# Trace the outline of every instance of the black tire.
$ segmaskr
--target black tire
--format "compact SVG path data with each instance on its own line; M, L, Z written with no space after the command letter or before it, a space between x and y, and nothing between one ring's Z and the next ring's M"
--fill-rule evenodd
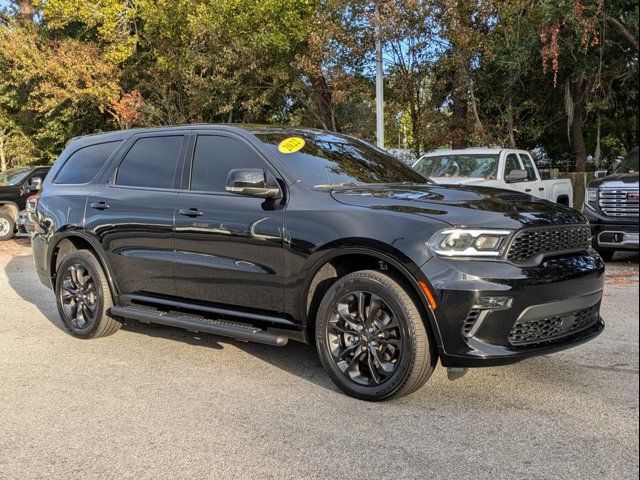
M111 292L103 268L93 253L88 250L77 250L69 253L62 260L57 271L55 290L57 304L60 317L67 332L76 338L87 339L97 338L112 335L120 329L121 324L116 318L109 316L109 311L113 304Z
M0 241L10 240L15 234L16 230L15 221L13 217L7 213L3 212L0 212Z
M615 250L603 250L597 249L598 254L600 255L604 262L611 262L615 254Z
M324 368L337 387L350 396L369 401L379 401L410 394L423 386L433 373L437 360L436 350L414 301L407 291L392 277L381 272L372 270L351 273L337 280L326 293L318 309L315 332L317 349ZM357 313L352 313L352 307L357 308Z

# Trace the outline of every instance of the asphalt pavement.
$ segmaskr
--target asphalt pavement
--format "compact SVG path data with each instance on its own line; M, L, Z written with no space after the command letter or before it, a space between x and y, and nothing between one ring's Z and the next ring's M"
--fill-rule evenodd
M282 348L245 343L164 327L130 323L112 337L89 341L76 340L61 331L53 295L37 281L26 245L0 251L0 479L124 479L249 478L266 479L339 478L378 479L429 478L626 479L638 477L638 256L627 257L609 264L602 314L608 326L603 334L592 342L564 352L528 360L512 366L472 370L461 379L451 383L440 365L431 380L418 392L402 399L376 404L352 399L339 392L325 375L312 347L293 342Z

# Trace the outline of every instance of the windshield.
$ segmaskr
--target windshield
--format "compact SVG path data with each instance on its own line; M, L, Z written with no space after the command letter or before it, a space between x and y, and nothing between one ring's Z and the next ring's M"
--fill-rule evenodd
M451 155L445 155L424 157L417 162L414 166L416 170L425 176L432 177L460 177L483 178L489 180L494 180L497 176L499 155L495 154L453 154Z
M256 133L258 138L278 155L302 182L312 186L330 186L384 183L426 183L428 180L389 154L364 142L341 135L325 132L306 131L302 134L272 133Z
M639 169L639 152L638 147L632 150L618 166L615 170L617 174L618 173L638 173Z
M14 185L18 184L24 180L27 176L29 172L29 169L23 168L16 168L10 169L4 172L0 173L0 186Z

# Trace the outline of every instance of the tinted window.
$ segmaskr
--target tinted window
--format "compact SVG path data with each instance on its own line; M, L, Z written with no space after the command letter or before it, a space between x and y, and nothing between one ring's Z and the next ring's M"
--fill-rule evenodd
M510 174L512 170L521 170L521 166L516 155L512 153L507 156L505 166L505 176Z
M227 176L230 170L240 168L256 168L265 169L266 165L260 157L244 142L227 137L202 135L197 138L193 161L191 176L191 190L198 191L225 192Z
M527 180L529 181L533 181L537 179L535 168L532 161L529 157L529 156L524 154L520 154L520 157L524 166L525 170L526 170L528 175Z
M61 170L56 177L54 183L59 184L82 184L90 182L96 175L112 153L121 142L117 141L98 144L82 148L73 153L70 157L64 164Z
M426 183L427 179L383 150L353 138L327 132L317 132L309 130L291 135L282 133L258 133L257 136L274 154L279 156L305 184L319 186L328 186L339 184L404 183ZM286 146L293 139L299 146L288 151Z
M119 167L116 180L117 185L168 189L173 188L173 183L183 136L167 136L165 137L151 137L138 139L127 153Z
M423 157L414 166L415 169L426 177L463 177L482 178L493 180L496 178L498 166L498 155L482 154L454 154L448 155Z

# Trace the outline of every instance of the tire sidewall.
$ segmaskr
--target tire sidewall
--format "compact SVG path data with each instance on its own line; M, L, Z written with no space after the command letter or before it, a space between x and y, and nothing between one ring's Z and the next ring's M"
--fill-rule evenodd
M101 272L96 270L96 266L92 260L87 254L80 252L73 252L66 256L61 263L56 276L55 292L58 311L63 325L66 331L74 337L85 339L89 339L93 337L100 324L101 317L104 315L105 300L103 294L104 289L102 283ZM79 329L70 324L67 318L63 308L60 294L66 271L72 264L80 264L90 272L95 286L96 304L96 313L91 320L88 328Z
M345 278L344 281L338 281L327 292L318 310L315 332L316 338L316 346L322 364L329 376L339 388L348 394L357 398L370 401L382 400L392 395L404 386L415 362L415 347L414 343L415 335L412 324L408 319L409 313L404 306L390 289L380 282L373 278ZM360 385L348 379L338 368L333 361L331 352L328 347L327 326L333 314L333 309L337 301L347 294L357 290L366 291L380 296L394 313L400 325L404 350L401 355L400 362L391 378L380 385L372 387Z

